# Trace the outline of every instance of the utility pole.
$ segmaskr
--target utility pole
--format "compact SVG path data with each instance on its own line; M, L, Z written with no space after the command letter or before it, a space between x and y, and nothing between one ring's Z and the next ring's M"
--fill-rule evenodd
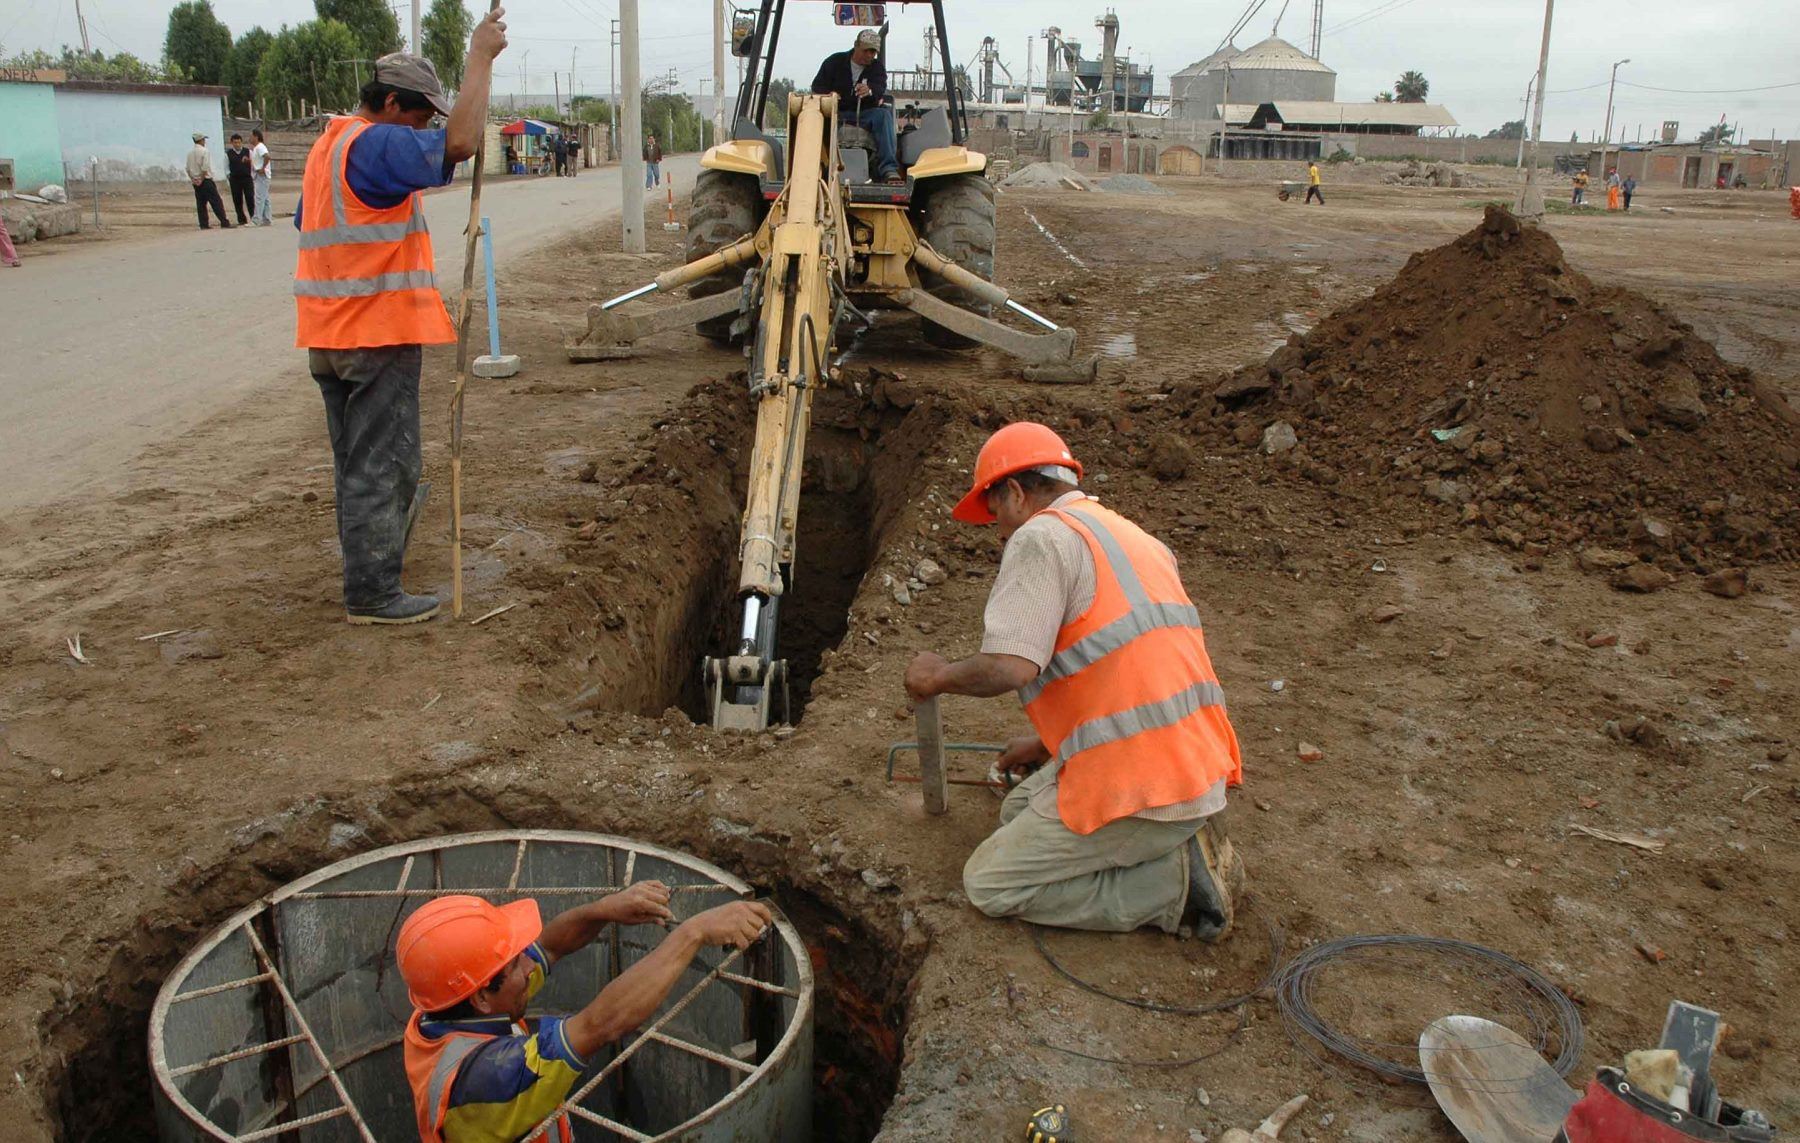
M1548 59L1551 39L1554 0L1546 0L1546 11L1536 81L1537 85L1532 116L1530 165L1526 169L1525 184L1517 204L1517 212L1522 218L1540 219L1544 212L1542 189L1537 185L1538 151L1541 140L1542 119L1547 80Z
M645 253L646 243L643 225L645 172L641 144L643 136L642 115L642 83L640 74L639 45L640 28L638 0L619 0L620 61L623 109L620 137L620 164L622 184L622 250L627 253Z
M1224 64L1225 78L1220 109L1220 153L1218 161L1217 173L1224 175L1228 137L1229 111L1229 93L1231 74L1230 64L1227 60Z
M80 0L75 0L75 9L82 46L83 53L87 55L91 51L87 26L81 8Z
M411 52L415 55L422 55L421 40L421 8L422 0L411 0L410 8Z
M728 33L726 6L727 0L714 0L713 63L714 106L713 113L715 146L726 138L726 114L723 93L726 81L725 62L725 40Z
M622 161L622 151L618 141L621 127L619 101L616 50L618 46L620 26L618 19L612 19L611 23L609 43L609 82L611 89L609 113L609 156L614 161Z
M1602 141L1603 159L1605 150L1610 144L1617 71L1620 66L1631 62L1628 57L1612 64L1605 124L1605 136Z
M1535 72L1529 80L1522 106L1518 154L1516 169L1522 170L1524 165L1525 143L1528 133L1525 126L1530 112L1532 96L1537 78Z

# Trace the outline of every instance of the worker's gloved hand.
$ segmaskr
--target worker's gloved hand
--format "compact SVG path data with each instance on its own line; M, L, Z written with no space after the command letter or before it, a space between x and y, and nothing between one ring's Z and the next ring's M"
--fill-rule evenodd
M609 919L619 924L665 924L674 918L669 906L671 891L661 881L649 880L634 883L618 893L612 894L603 899Z
M705 945L746 948L758 939L773 921L773 913L767 905L753 901L734 901L698 914L684 923L684 928L691 926Z
M996 762L996 769L1004 775L1009 775L1009 785L1035 771L1049 759L1048 751L1037 735L1026 735L1010 739Z
M490 60L495 58L507 47L506 26L503 19L506 10L502 6L486 14L476 26L471 36L469 56L484 56Z

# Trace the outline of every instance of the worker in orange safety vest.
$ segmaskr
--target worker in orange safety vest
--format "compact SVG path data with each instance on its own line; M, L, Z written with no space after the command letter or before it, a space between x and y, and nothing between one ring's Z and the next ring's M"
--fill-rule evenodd
M980 450L971 488L952 513L965 523L997 523L1005 550L987 605L980 653L953 663L927 651L913 658L903 683L914 702L944 693L986 697L1017 691L1035 733L1009 741L998 765L1005 773L1030 773L1003 800L999 827L967 860L963 880L970 902L989 916L1016 916L1042 925L1123 932L1145 926L1216 941L1229 933L1244 879L1242 865L1222 826L1225 789L1242 781L1239 749L1203 639L1200 619L1181 584L1174 557L1162 543L1079 489L1082 467L1055 431L1024 421L1000 428Z
M334 461L337 524L343 559L343 600L351 624L405 624L429 620L439 607L435 596L406 594L401 585L401 569L422 468L418 396L423 346L453 341L456 334L437 286L421 191L449 183L458 163L474 155L485 126L493 61L506 45L502 8L481 19L472 34L462 87L452 107L429 60L403 52L377 58L356 114L331 119L307 155L296 221L299 251L293 288L297 310L296 346L307 349L309 370L322 391ZM448 117L444 129L427 129L438 113Z
M557 961L591 944L607 925L668 924L672 919L669 887L651 879L564 912L542 925L536 900L524 899L499 907L472 895L445 895L422 906L403 924L396 942L396 962L415 1009L405 1027L403 1054L422 1143L513 1143L552 1119L548 1143L571 1143L572 1133L564 1106L598 1050L628 1035L658 1010L703 947L730 945L745 949L767 930L774 916L764 903L739 900L699 913L678 925L654 948L622 970L588 1005L573 1015L525 1018L528 1005Z

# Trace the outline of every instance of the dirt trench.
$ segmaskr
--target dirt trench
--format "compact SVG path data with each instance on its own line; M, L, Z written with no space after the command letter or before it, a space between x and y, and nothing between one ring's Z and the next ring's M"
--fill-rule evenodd
M541 784L489 791L454 773L322 795L238 830L222 852L192 855L171 895L114 938L105 975L44 1018L41 1034L60 1062L46 1078L61 1138L80 1141L154 1137L150 1075L144 1049L150 1005L170 969L204 933L260 894L355 851L434 835L517 826L615 832L668 845L729 868L784 905L807 945L816 975L815 1132L821 1138L860 1140L874 1137L897 1090L911 979L924 950L905 939L897 916L871 912L822 878L796 839L623 810L617 803L555 801ZM705 721L697 665L736 625L735 550L749 435L742 386L730 380L698 386L680 413L653 426L593 520L578 528L563 552L568 572L536 613L546 669L534 702L582 714ZM780 645L790 661L796 722L843 639L866 575L917 492L916 477L928 444L942 432L945 413L931 404L876 397L873 383L857 393L828 393L817 402L806 454L796 590L782 618Z

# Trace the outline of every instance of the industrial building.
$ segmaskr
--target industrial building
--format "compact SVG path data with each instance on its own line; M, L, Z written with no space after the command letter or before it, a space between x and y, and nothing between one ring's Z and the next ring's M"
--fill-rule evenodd
M1335 100L1336 71L1276 35L1240 52L1229 45L1200 62L1179 71L1171 86L1174 116L1216 121L1219 107L1226 103L1254 105L1289 100L1328 102Z
M1050 105L1095 110L1143 112L1150 107L1154 86L1153 68L1139 65L1119 55L1117 49L1120 25L1117 15L1110 9L1095 22L1102 36L1101 55L1096 59L1083 58L1081 42L1064 38L1060 28L1052 27L1046 30L1046 102Z

